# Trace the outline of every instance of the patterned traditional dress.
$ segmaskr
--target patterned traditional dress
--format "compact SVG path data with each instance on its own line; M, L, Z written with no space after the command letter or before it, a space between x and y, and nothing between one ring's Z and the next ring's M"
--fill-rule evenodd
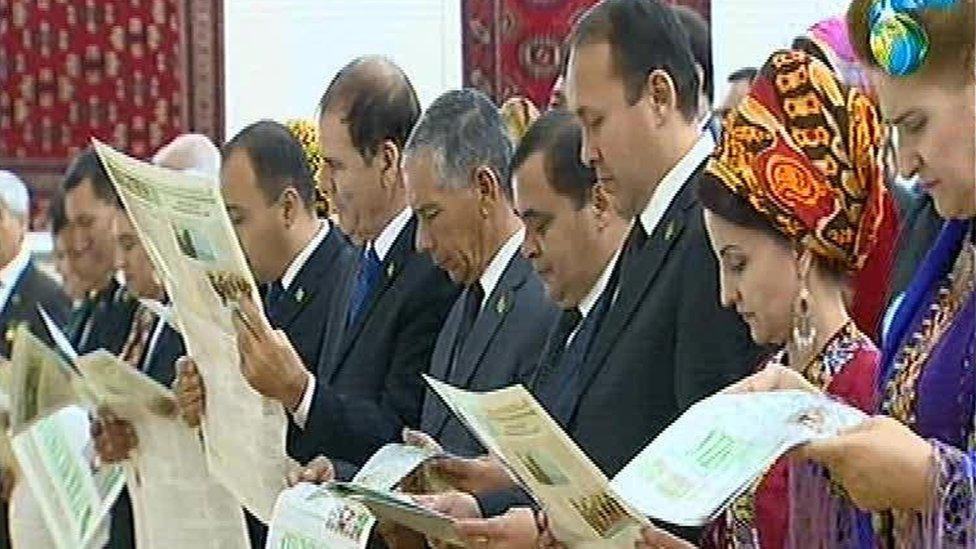
M780 548L789 545L790 523L799 519L805 509L795 508L812 502L792 501L790 496L792 471L788 458L780 458L751 491L734 502L708 531L705 546L720 548ZM853 324L849 323L828 342L822 351L803 372L805 378L820 389L840 400L870 413L876 408L875 382L881 354L869 338L859 331ZM854 510L843 501L843 496L831 494L828 482L818 482L814 488L807 487L804 491L821 490L818 500L836 499L833 506L840 515L854 516ZM857 541L833 539L823 547L857 547ZM781 364L786 353L782 351L770 359L770 363ZM845 528L846 534L838 533L838 537L846 537L854 534L853 528ZM814 530L822 533L832 528L808 528L804 531ZM818 520L807 516L804 521ZM832 520L824 515L820 520Z
M974 438L974 418L976 414L976 332L976 297L974 293L974 265L976 261L976 238L973 220L948 222L924 261L899 306L885 341L880 386L883 392L882 412L904 423L933 444L936 456L936 490L929 509L922 513L897 512L880 518L877 527L882 543L890 547L976 548L976 462Z

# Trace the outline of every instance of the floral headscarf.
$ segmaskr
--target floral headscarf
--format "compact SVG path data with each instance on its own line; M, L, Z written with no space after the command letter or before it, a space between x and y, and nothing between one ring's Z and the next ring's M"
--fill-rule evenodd
M705 177L715 177L732 193L742 198L785 236L808 247L819 256L852 272L860 268L877 240L885 191L879 159L884 134L876 106L864 93L841 83L835 73L822 62L802 51L775 52L760 72L749 94L725 119L723 136L707 165Z

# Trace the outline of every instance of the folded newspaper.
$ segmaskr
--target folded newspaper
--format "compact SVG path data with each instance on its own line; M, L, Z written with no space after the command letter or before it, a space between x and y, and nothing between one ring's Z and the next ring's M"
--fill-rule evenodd
M11 393L13 400L11 417L12 449L21 473L20 482L25 482L33 496L30 503L38 506L51 539L59 549L100 547L107 537L107 517L124 484L122 469L116 466L93 469L89 417L82 398L74 389L80 386L80 376L54 351L45 346L22 325L15 333L12 356Z
M190 355L199 366L206 390L206 413L202 427L209 470L243 505L264 522L269 521L276 496L284 487L284 478L292 463L285 451L286 415L281 404L264 398L250 387L240 371L236 337L232 317L239 298L249 294L260 307L256 286L226 211L217 181L195 174L170 170L133 159L95 140L95 149L120 196L156 271L162 279L173 308L169 321L177 325Z
M284 549L295 547L314 549L361 549L367 546L371 532L377 518L406 524L421 532L432 530L448 541L458 539L451 520L419 507L392 490L426 461L439 454L434 450L399 444L387 444L367 461L350 483L332 482L321 485L302 483L282 492L276 504L266 547L270 549ZM387 511L395 514L397 518L391 518Z
M694 405L636 456L612 481L608 480L524 387L520 385L486 393L467 392L426 376L427 382L486 448L496 455L525 489L545 508L556 537L571 546L632 547L640 526L647 523L647 517L683 526L702 526L759 477L776 459L793 447L814 439L831 436L864 420L864 413L821 395L797 391L712 396Z

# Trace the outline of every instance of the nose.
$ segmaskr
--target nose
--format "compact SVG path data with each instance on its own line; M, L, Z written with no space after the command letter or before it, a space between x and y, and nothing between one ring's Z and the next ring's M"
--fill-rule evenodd
M582 133L580 153L580 160L583 165L593 168L601 159L601 156L597 142L592 135L592 131L585 129Z
M539 256L539 250L538 239L527 233L521 248L521 252L524 258L528 260L531 260Z
M425 222L421 221L418 225L416 239L417 249L421 252L426 253L430 253L432 249L432 241L430 237L430 232Z
M724 308L733 308L740 299L740 296L738 290L724 274L720 274L720 287L719 291L720 295L720 302Z
M905 146L900 146L896 156L896 162L899 175L905 179L910 179L917 175L922 166L922 161L918 154L913 150Z

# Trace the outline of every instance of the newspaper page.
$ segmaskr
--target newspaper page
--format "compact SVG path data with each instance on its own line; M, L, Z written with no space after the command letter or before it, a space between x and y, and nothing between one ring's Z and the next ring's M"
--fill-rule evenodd
M11 359L10 428L13 434L17 434L39 420L65 406L82 402L77 393L77 373L53 350L49 348L33 335L25 325L20 325L15 332Z
M109 468L99 474L92 471L88 413L79 406L67 406L35 422L12 438L13 450L23 474L21 481L27 483L40 509L51 538L59 549L99 547L107 540L107 517L124 484L124 479L118 467Z
M707 523L731 501L747 488L789 449L813 439L832 436L845 428L855 426L865 419L865 413L819 394L797 391L779 391L767 393L717 394L695 404L636 456L612 481L614 490L646 515L679 525L698 526Z
M267 549L286 549L296 547L311 549L361 549L366 547L376 520L367 508L357 501L344 497L345 492L336 492L335 487L338 483L319 485L302 483L281 492L277 501L266 544ZM351 484L382 490L389 490L393 488L428 459L436 455L435 451L402 444L386 444L368 460L353 479Z
M209 475L201 440L195 430L188 428L175 417L175 397L171 391L148 376L105 351L96 351L80 358L77 365L100 406L107 406L115 413L132 424L139 442L134 454L123 466L132 503L137 547L141 549L178 547L192 549L235 549L248 545L246 525L241 507L231 493Z
M165 169L132 159L96 141L95 147L120 196L173 303L175 319L190 355L197 361L206 390L206 413L202 427L209 470L246 507L263 522L269 521L276 495L283 489L285 476L291 463L285 451L286 415L281 405L260 395L249 386L241 373L232 316L239 296L249 293L260 307L256 287L226 212L217 181L200 176Z
M523 386L519 385L484 393L474 393L461 390L425 375L432 388L481 442L484 446L501 460L510 472L536 499L546 511L554 535L571 547L623 547L632 548L642 526L649 524L646 518L613 491L607 478L550 417L546 411Z

